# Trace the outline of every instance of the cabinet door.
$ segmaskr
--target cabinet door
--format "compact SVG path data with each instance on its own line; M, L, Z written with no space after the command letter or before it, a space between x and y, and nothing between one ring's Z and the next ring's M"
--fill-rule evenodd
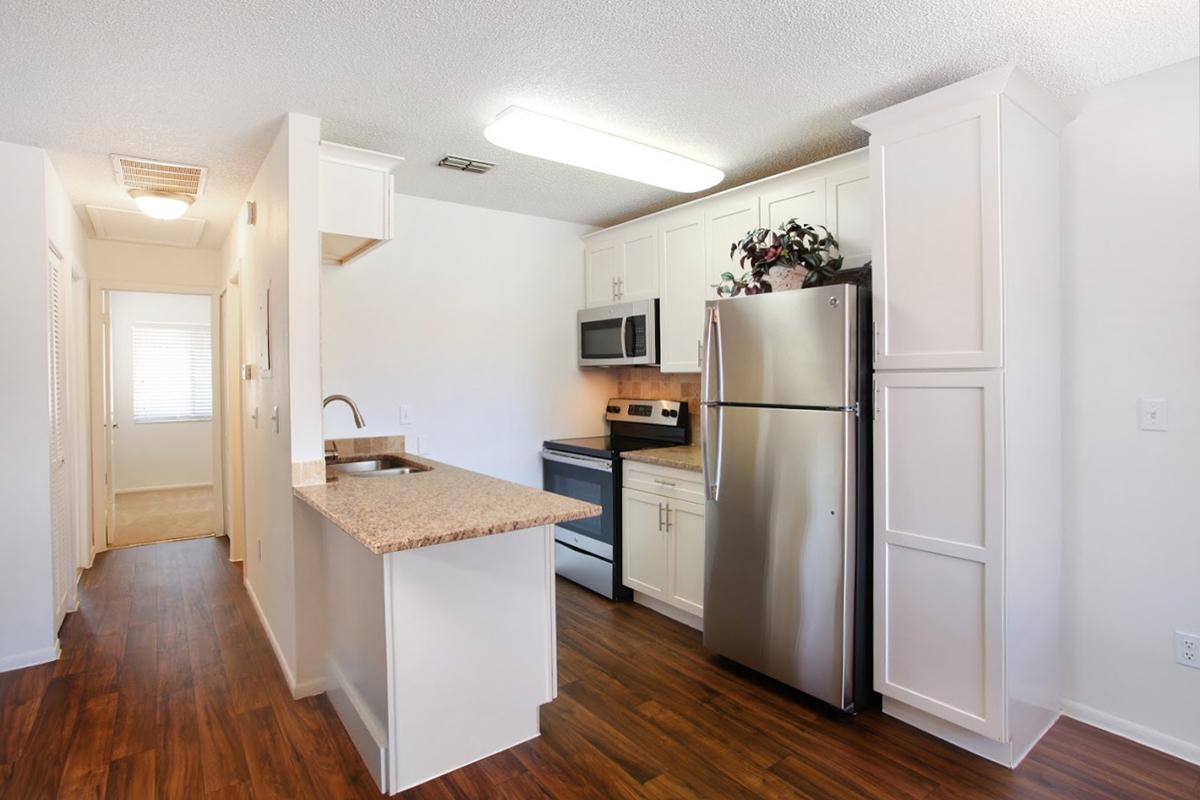
M705 539L704 505L672 499L669 503L667 516L671 557L670 603L695 615L703 615L703 586Z
M705 296L714 300L717 296L714 286L720 283L720 275L726 271L739 276L743 270L730 256L730 245L740 240L750 231L759 226L759 197L755 194L746 192L728 196L719 202L715 202L705 210L706 259L709 285Z
M590 307L610 304L616 302L617 280L620 270L620 250L616 240L607 238L603 240L589 240L585 246L585 306Z
M874 440L875 534L875 688L881 693L984 736L1005 741L1003 650L1002 383L997 372L876 373Z
M826 225L827 210L826 205L826 179L797 176L792 176L771 182L771 190L760 195L760 227L776 228L793 218L803 223L813 225Z
M632 226L620 233L621 266L617 276L618 280L617 299L622 302L659 297L659 244L657 219L646 223Z
M871 260L871 188L869 163L865 162L860 166L828 176L826 184L826 198L827 206L826 225L838 241L845 268L859 267Z
M697 209L662 219L660 228L662 249L662 290L659 313L660 327L660 368L663 373L700 371L700 349L704 320L704 305L707 294L703 213Z
M926 115L915 122L876 133L871 138L871 169L873 189L876 368L886 369L998 368L1002 366L998 124L997 99L989 98L940 115Z
M627 489L622 492L623 573L622 577L623 585L659 599L667 599L669 578L668 563L669 555L666 525L666 502L663 498L642 492Z

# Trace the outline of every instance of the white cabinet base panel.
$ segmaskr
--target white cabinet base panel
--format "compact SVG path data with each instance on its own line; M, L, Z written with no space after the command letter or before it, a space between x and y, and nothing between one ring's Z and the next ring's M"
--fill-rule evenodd
M699 631L703 631L703 621L702 617L689 613L651 596L635 590L633 594L634 602L673 620Z
M326 681L331 702L382 791L394 794L539 736L539 706L552 700L557 692L553 528L542 527L376 556L328 521L322 520L324 538L326 631Z
M1058 719L1059 713L1013 703L1010 713L1010 728L1018 734L1004 743L973 733L912 706L885 696L882 705L883 712L917 728L1000 765L1015 769L1042 737Z

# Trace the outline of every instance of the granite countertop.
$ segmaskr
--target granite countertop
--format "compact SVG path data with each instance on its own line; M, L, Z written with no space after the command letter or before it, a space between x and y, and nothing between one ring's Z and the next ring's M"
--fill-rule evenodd
M621 454L623 459L629 461L635 461L697 472L702 472L701 448L697 445L680 445L676 446L629 451Z
M404 453L372 453L372 455L393 455L431 467L430 471L394 476L372 477L340 477L334 482L296 487L293 494L377 555L601 515L601 507Z

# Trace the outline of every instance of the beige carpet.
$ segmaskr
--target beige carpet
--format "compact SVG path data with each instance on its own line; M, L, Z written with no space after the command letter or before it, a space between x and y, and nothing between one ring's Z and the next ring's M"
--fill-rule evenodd
M213 487L156 490L118 494L115 499L116 530L111 546L120 547L209 535L213 535L213 520L215 501Z

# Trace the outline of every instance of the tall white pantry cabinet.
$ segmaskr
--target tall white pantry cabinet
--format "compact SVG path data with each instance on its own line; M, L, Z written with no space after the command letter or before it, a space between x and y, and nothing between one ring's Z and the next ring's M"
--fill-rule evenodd
M1066 119L1054 101L1016 69L1007 66L855 120L870 133L874 304L874 685L884 698L884 711L999 763L1015 767L1059 714L1059 588L1061 524L1061 482L1059 136Z

